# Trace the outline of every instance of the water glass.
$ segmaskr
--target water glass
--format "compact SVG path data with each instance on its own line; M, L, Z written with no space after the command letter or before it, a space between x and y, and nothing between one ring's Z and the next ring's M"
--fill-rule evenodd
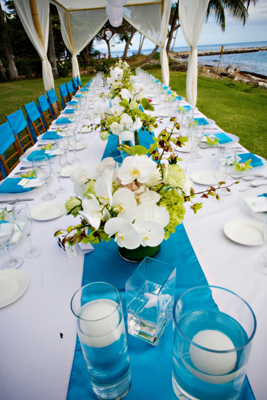
M65 156L65 161L62 165L62 167L64 167L72 165L67 159L67 153L69 149L69 141L66 133L65 132L65 136L60 135L56 134L55 137L55 141L57 148L63 151Z
M73 161L72 159L72 164L75 164L80 162L81 161L78 157L77 159L76 153L77 143L78 142L76 133L72 131L73 132L69 132L68 137L69 145L69 149L73 151L74 157Z
M56 173L59 187L56 191L57 194L61 194L66 192L67 190L66 188L62 188L61 181L61 177L62 165L61 156L58 156L58 165L56 169Z
M2 269L16 269L20 267L23 263L24 261L22 257L14 257L10 254L9 245L14 233L15 227L16 227L14 221L12 213L3 208L0 208L0 247L4 247L7 250L8 258L1 266Z
M126 338L121 297L119 291L113 286L107 283L101 282L94 282L83 287L76 292L72 298L71 303L71 309L76 319L77 329L93 390L96 395L99 399L120 399L126 395L130 388L131 376Z
M41 255L42 251L40 248L37 248L32 245L31 236L31 232L32 220L31 213L29 209L28 204L24 203L19 203L21 204L16 204L13 209L13 217L15 222L20 228L23 236L27 236L30 242L30 249L24 254L26 258L31 258L29 259L35 258Z
M48 181L51 175L52 170L50 162L48 157L44 155L34 157L32 162L34 175L41 181L44 182L47 189L47 193L42 198L42 200L48 201L56 197L55 193L50 193L48 187Z
M241 390L249 358L253 338L256 331L256 318L251 308L244 300L234 293L224 288L206 285L192 288L184 292L176 302L173 309L173 372L172 381L174 391L178 398L183 394L187 398L197 400L234 400L238 398Z
M170 321L174 300L176 276L176 269L173 265L162 262L149 257L146 257L137 268L127 281L126 286L127 319L128 325L128 333L156 346L165 329Z

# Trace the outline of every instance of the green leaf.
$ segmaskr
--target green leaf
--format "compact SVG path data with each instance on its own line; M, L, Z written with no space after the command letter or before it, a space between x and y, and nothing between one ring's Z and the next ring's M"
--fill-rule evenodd
M134 155L145 155L147 154L147 150L144 146L138 145L131 147L131 154Z
M147 98L143 98L141 101L142 106L144 110L154 111L154 107L152 106Z
M55 232L54 235L56 237L63 233L61 230L59 230Z

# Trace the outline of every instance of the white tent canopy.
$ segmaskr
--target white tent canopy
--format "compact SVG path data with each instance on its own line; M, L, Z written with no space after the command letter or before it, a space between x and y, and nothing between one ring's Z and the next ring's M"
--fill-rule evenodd
M54 85L51 66L47 58L48 28L49 22L49 3L56 5L59 13L61 24L61 30L64 43L72 55L72 73L76 78L79 74L79 69L78 62L76 57L83 49L96 35L101 29L108 19L105 8L107 4L107 0L14 0L15 6L25 30L41 58L43 66L43 78L45 90L51 89ZM161 60L162 76L164 84L169 85L169 73L168 60L165 46L172 0L128 0L123 9L123 17L141 33L153 42L161 47Z

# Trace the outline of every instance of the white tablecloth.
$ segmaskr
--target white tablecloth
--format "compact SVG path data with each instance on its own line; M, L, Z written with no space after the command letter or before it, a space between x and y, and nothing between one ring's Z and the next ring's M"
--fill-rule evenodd
M73 217L64 215L59 218L44 222L33 221L32 230L33 244L42 248L42 255L34 260L26 259L21 269L29 275L29 286L24 295L17 301L10 305L0 309L0 400L62 400L66 399L76 340L75 322L70 309L70 301L73 294L81 285L83 266L83 256L78 256L70 261L58 246L52 232L59 228L65 228L73 223ZM223 234L223 227L226 222L237 219L256 220L244 211L240 204L240 194L237 189L249 187L248 183L243 182L233 188L232 195L228 196L222 204L203 199L203 207L196 215L188 208L184 223L185 228L209 284L222 286L235 292L249 303L256 314L258 325L247 371L250 382L257 400L266 400L267 384L265 369L267 354L267 348L265 344L267 321L266 305L267 301L267 276L256 273L253 269L253 265L260 261L263 251L263 246L242 246L231 241ZM106 143L101 141L97 132L82 135L89 146L85 150L77 151L77 156L84 162L94 167L100 162ZM200 150L202 158L193 164L188 164L188 173L212 169L210 158L215 149ZM69 178L62 178L62 185L69 190L65 193L57 196L55 200L64 202L70 195L74 195L73 186ZM46 190L42 188L32 192L27 193L26 197L35 198L29 205L31 209L42 202L41 197ZM29 244L26 238L11 250L13 255L23 255ZM53 192L58 187L55 175L49 187ZM203 186L195 185L195 191L203 190ZM0 252L0 263L7 255ZM183 153L182 158L186 159L190 155ZM69 159L74 156L69 152Z

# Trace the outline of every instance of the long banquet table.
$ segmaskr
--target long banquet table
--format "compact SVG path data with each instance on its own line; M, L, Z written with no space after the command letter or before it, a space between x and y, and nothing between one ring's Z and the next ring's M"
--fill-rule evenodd
M73 223L73 217L64 215L56 219L43 222L33 221L32 230L32 238L34 245L42 248L41 256L34 259L25 259L21 268L29 277L29 287L20 299L0 310L0 400L63 400L67 398L68 387L76 341L75 323L70 308L70 300L75 291L81 286L83 267L83 255L70 260L59 247L52 233L59 228L65 228ZM266 400L267 384L265 369L267 356L266 336L267 320L266 306L267 302L267 276L254 272L253 265L260 261L263 251L263 246L245 246L232 242L224 235L223 227L226 222L238 219L256 220L240 206L240 188L249 188L249 183L243 181L238 185L233 187L232 194L226 197L224 202L214 202L209 199L203 199L203 207L195 216L188 203L184 226L203 271L209 284L224 287L235 292L250 304L256 315L258 325L247 370L247 374L255 396L256 400ZM77 155L83 163L89 163L93 169L100 161L107 143L101 141L98 131L82 135L88 146L85 150L77 151ZM188 173L213 169L209 160L215 149L200 150L202 158L195 163L188 165ZM62 178L62 185L67 188L67 192L58 196L53 200L65 202L71 195L75 195L70 178ZM45 187L26 194L35 200L28 204L31 209L41 203ZM22 256L29 243L25 239L12 249L12 254ZM57 188L57 180L53 175L49 188L54 192ZM195 184L195 191L203 190L203 186ZM7 255L0 252L0 264ZM179 154L185 160L190 154ZM0 200L10 198L8 195L2 195ZM27 164L21 163L13 172L17 172L20 166ZM70 161L73 156L70 151L68 157ZM156 115L160 107L155 107ZM179 246L173 251L179 252ZM230 178L227 183L234 182Z

